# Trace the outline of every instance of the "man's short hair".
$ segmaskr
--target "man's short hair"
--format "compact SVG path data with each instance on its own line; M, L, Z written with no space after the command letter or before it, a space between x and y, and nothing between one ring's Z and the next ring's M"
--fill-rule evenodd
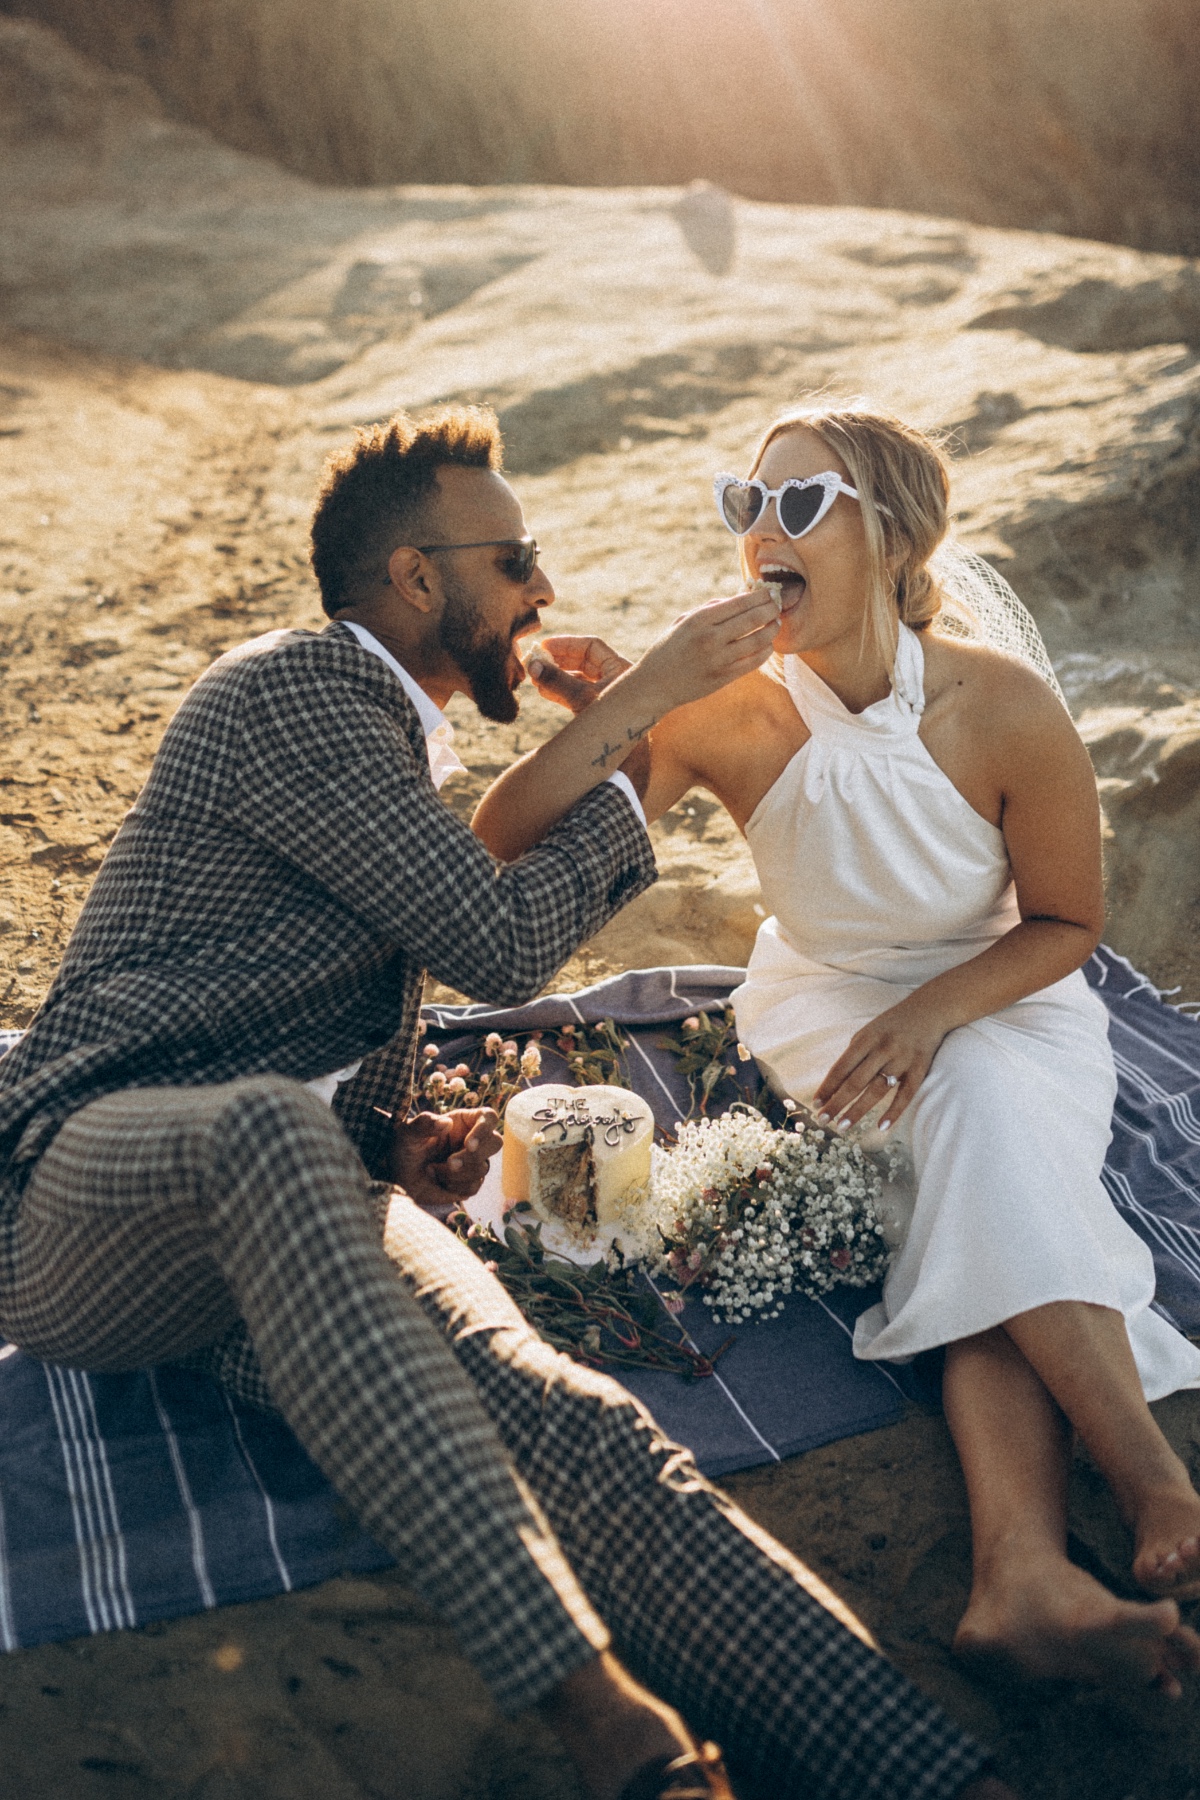
M501 470L502 442L497 417L489 407L445 406L417 420L400 413L389 421L359 431L351 447L330 457L326 465L311 529L311 561L320 589L324 611L331 616L360 598L364 589L382 585L391 553L397 546L419 543L427 537L428 502L436 489L438 471L446 465Z

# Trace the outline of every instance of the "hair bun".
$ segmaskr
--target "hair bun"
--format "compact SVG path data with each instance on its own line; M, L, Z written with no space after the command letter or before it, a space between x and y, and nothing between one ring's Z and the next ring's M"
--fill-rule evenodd
M927 565L923 565L918 568L903 572L897 577L896 588L897 603L900 619L911 628L918 629L932 621L941 609L942 601L941 592Z

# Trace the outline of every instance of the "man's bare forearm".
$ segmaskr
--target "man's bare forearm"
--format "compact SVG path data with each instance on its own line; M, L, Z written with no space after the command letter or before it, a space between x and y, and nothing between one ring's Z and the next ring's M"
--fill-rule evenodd
M472 828L494 855L512 862L542 838L576 802L637 752L662 713L647 705L647 682L637 665L615 680L588 709L567 722L563 730L506 770L486 793L472 820Z
M591 789L620 767L666 713L716 690L763 664L778 628L777 604L766 587L702 605L679 619L648 651L640 663L619 675L556 736L498 779L481 802L473 821L474 831L494 854L509 862L531 847Z
M615 745L610 744L606 741L597 757L593 759L592 767L600 769L606 778L614 767L620 767L630 754L631 748L643 740L657 721L651 720L637 727L626 727L626 742Z

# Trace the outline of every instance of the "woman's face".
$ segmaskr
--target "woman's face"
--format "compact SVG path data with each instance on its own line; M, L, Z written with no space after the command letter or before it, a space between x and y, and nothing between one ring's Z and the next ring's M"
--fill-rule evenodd
M858 502L839 493L830 511L807 535L792 541L779 526L775 501L771 501L744 540L748 564L754 576L782 584L781 628L773 646L776 652L798 654L847 648L858 654L868 590L869 572L865 532ZM833 470L849 482L847 468L814 432L802 427L784 433L769 445L755 473L769 489L778 488L787 478L802 478Z

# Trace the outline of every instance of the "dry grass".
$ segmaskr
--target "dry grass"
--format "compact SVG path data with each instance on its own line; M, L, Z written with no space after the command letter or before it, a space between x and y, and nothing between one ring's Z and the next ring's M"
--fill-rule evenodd
M8 0L9 8L56 26L89 55L147 77L177 114L318 179L367 183L409 181L631 183L710 179L753 198L895 205L999 224L1055 229L1153 248L1200 252L1200 137L1196 116L1200 50L1193 0L845 0L546 0L62 0Z

